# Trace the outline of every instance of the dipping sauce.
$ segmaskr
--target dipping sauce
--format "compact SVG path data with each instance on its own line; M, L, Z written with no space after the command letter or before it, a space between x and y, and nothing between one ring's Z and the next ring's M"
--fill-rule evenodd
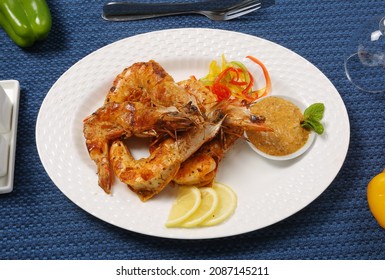
M267 154L274 156L283 156L291 154L303 147L308 140L310 132L304 128L300 124L303 119L303 115L299 107L284 98L278 97L270 96L254 104L250 109L253 114L258 115L263 115L266 119L265 123L275 131L269 132L247 132L247 135L252 144L258 149Z

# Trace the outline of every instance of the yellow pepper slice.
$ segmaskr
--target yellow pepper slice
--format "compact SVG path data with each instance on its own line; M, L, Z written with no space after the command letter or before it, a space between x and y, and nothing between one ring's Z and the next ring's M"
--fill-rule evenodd
M381 227L385 228L385 170L372 178L368 185L367 192L367 198L370 209L374 217L377 221Z

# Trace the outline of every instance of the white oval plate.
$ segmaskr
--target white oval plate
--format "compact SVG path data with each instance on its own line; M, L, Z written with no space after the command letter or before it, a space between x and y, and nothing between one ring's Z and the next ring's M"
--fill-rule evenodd
M46 171L58 188L72 201L87 212L109 223L128 230L149 235L169 238L190 239L217 238L249 232L271 225L299 211L319 196L331 183L339 171L345 159L349 143L350 131L347 111L339 94L330 81L311 63L289 50L270 41L244 34L222 30L191 28L158 31L126 38L95 51L78 62L62 75L49 91L39 111L36 128L36 138L39 155ZM326 108L324 118L325 134L317 138L311 150L303 157L287 162L274 162L257 156L244 141L239 141L221 162L217 180L232 187L238 196L238 206L233 216L223 224L213 227L189 229L168 229L164 225L175 194L175 189L169 187L156 197L144 204L123 183L115 182L112 195L106 195L98 185L95 165L89 158L82 132L84 118L103 104L104 98L117 74L135 62L155 59L178 81L192 76L201 77L206 74L211 60L220 58L223 53L228 60L239 60L247 63L246 55L252 55L263 61L270 73L273 87L271 93L291 95L307 105L317 102L323 102ZM139 149L136 156L146 153ZM260 77L257 82L263 85Z

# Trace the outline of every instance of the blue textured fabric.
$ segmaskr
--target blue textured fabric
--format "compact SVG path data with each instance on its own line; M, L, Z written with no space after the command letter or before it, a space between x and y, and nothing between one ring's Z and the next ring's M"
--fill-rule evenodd
M104 21L100 16L103 0L50 0L49 4L53 19L53 27L49 38L28 50L19 49L0 28L0 80L13 79L19 80L21 85L21 95L17 145L14 192L0 196L0 259L385 259L385 230L380 228L369 211L366 199L366 187L370 179L385 167L385 95L363 93L350 84L344 74L343 55L348 45L350 36L357 25L384 10L384 0L349 1L315 0L277 0L275 6L228 22L214 22L202 16L192 15L152 19L141 21L113 23ZM337 177L326 191L305 209L278 223L263 229L238 236L212 240L171 240L141 235L115 227L91 216L67 199L51 181L40 162L35 143L35 125L40 105L52 85L69 67L88 54L108 44L123 38L151 31L184 27L201 27L225 29L255 35L275 42L294 51L316 65L333 83L341 95L347 107L351 124L351 143L345 163Z

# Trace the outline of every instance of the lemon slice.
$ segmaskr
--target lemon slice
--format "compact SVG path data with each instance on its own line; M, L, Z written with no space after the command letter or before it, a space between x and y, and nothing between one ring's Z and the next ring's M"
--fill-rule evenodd
M184 221L194 213L198 208L201 202L201 193L198 188L194 187L179 187L177 192L177 196L171 208L168 218L166 222L166 227L176 227Z
M212 187L216 192L218 196L218 204L215 210L209 217L199 224L199 226L213 226L218 224L222 222L232 215L236 208L237 204L237 197L233 190L229 187L221 183L215 182Z
M197 210L183 222L180 226L183 227L188 227L188 228L197 226L198 225L211 215L216 209L219 201L217 193L213 188L209 187L205 187L203 188L199 188L199 190L201 194L201 202Z

